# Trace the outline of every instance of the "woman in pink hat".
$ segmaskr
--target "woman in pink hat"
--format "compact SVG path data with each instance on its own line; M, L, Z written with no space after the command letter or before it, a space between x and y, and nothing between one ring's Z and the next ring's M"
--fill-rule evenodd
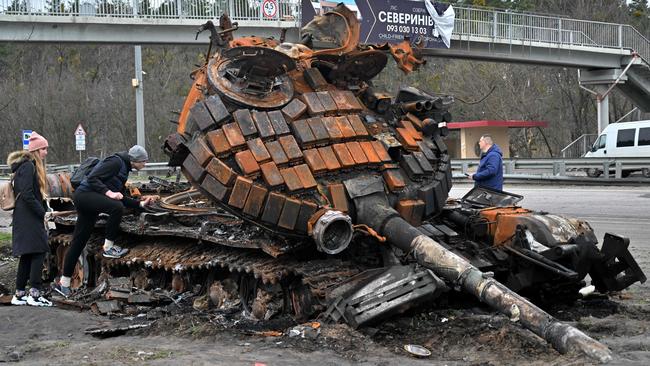
M51 306L51 302L42 296L42 280L41 275L45 256L49 249L44 221L47 206L44 200L47 196L48 191L45 166L43 161L48 151L48 141L36 132L33 132L29 140L28 151L22 150L10 153L6 163L12 168L15 202L12 225L12 248L14 256L20 257L18 266L16 282L16 292L11 302L14 305ZM31 288L26 292L26 286L29 279Z

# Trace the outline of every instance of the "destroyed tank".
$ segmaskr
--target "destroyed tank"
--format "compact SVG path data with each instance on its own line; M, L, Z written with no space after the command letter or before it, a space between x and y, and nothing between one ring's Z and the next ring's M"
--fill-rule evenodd
M218 27L209 22L200 29L212 32L207 62L191 74L194 81L178 119L177 130L163 144L171 167L179 167L192 189L159 179L138 187L142 193L154 191L164 197L149 211L124 216L118 244L131 250L121 259L103 259L95 254L102 239L101 221L78 265L73 286L94 286L100 276L130 276L136 288L163 287L181 293L200 284L198 292L207 294L213 306L220 307L236 296L245 310L261 320L282 312L298 319L320 318L361 326L418 305L427 304L451 291L466 291L540 336L562 353L574 348L602 361L610 357L608 349L571 326L559 322L522 296L545 302L576 300L588 274L598 292L618 291L646 278L627 249L629 239L607 233L601 249L591 227L581 220L527 210L516 205L521 196L477 187L459 201L447 198L452 184L450 157L444 141L454 97L428 93L412 87L403 87L393 96L373 87L372 79L384 69L391 55L404 72L411 72L424 62L418 57L418 42L369 46L359 44L359 21L343 4L304 27L300 44L256 37L232 38L237 25L223 15ZM52 200L57 228L50 235L53 256L48 264L51 275L57 274L72 234L75 217L69 199ZM49 178L55 196L69 196L68 183L61 176Z

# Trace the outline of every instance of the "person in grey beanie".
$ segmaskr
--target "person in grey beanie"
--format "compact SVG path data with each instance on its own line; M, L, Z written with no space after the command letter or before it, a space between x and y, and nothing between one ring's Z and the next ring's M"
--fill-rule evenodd
M120 258L127 254L129 250L118 247L114 242L118 235L124 207L133 208L144 208L152 203L151 199L137 200L125 195L125 184L132 169L141 170L148 160L147 151L141 146L135 145L126 152L119 152L106 158L98 163L87 175L75 191L73 199L77 213L77 219L70 247L65 255L63 273L54 290L67 297L70 293L70 285L71 277L79 257L92 233L99 214L104 213L109 215L105 230L106 234L103 249L103 256L109 258Z

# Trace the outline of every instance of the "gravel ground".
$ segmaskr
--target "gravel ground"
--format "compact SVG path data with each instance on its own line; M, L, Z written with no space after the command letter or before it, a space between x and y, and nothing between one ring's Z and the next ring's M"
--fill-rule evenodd
M590 360L576 354L560 355L539 338L478 304L469 303L459 307L433 308L395 318L376 326L355 331L343 325L323 326L317 338L263 336L260 330L285 330L289 323L255 323L242 317L235 321L218 322L199 313L191 312L157 320L149 329L130 332L123 336L101 339L84 334L85 329L113 325L119 320L71 310L5 306L0 308L0 361L20 361L26 364L119 364L209 364L252 365L259 363L270 365L339 365L356 364L379 365L488 365L515 364L546 365L589 364ZM522 203L525 207L587 218L600 238L607 231L628 235L631 239L631 250L646 274L650 268L650 219L648 213L650 195L646 188L550 187L505 187L510 191L522 194L526 197ZM560 319L577 327L610 347L615 357L611 364L630 365L650 365L650 291L647 285L636 284L612 298L579 301L571 306L556 306L547 310ZM11 287L16 264L7 257L7 243L0 252L0 281ZM433 352L432 356L422 360L408 356L401 348L408 343L423 345ZM452 191L453 196L462 196L471 186L458 185ZM6 231L7 215L3 211L0 215L0 230Z

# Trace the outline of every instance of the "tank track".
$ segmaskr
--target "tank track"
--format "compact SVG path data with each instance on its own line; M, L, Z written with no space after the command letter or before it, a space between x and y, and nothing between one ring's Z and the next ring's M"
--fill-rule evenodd
M252 300L258 295L256 289L262 288L269 292L274 292L275 300L284 298L289 299L290 306L285 305L285 313L300 319L306 319L313 314L323 310L327 304L329 293L368 268L366 265L349 262L336 258L301 260L288 256L274 258L257 250L224 247L207 242L199 243L191 239L139 237L128 234L117 239L115 243L130 250L125 257L118 259L103 258L100 253L102 238L98 235L92 236L73 277L73 287L79 287L83 284L95 285L99 277L129 275L133 281L135 276L142 276L143 270L147 273L145 277L158 280L157 284L167 289L179 292L192 288L198 284L204 286L202 291L206 291L213 283L226 278L236 278L241 296ZM64 255L72 240L72 232L55 232L50 235L49 242L53 252L60 258ZM62 258L58 260L51 271L57 271L62 265ZM247 289L241 288L244 281L255 285Z

